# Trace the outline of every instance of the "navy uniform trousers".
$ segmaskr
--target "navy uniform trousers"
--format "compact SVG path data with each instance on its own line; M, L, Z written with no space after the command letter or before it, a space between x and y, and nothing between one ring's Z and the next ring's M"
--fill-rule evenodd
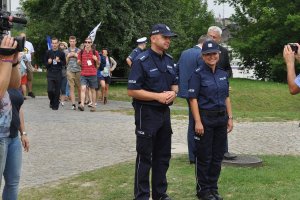
M225 151L226 140L227 136L227 125L228 119L227 115L224 110L224 113L220 116L209 116L206 114L201 112L201 120L204 127L204 135L202 136L195 135L195 139L196 151L195 153L196 157L196 161L195 165L196 169L196 189L197 193L205 193L213 190L217 192L218 188L217 184L221 170L221 165Z
M169 107L161 107L136 103L133 103L135 110L136 140L136 148L137 154L135 172L135 180L134 190L135 200L149 200L150 196L150 192L149 177L151 167L152 169L152 199L157 200L165 195L167 190L167 184L166 173L169 167L169 163L171 156L171 137L172 133L170 117L170 111Z
M61 70L52 70L54 71L48 70L47 73L47 82L48 86L47 90L48 94L48 97L50 101L50 106L55 109L58 109L59 105L60 90L61 86L62 74Z

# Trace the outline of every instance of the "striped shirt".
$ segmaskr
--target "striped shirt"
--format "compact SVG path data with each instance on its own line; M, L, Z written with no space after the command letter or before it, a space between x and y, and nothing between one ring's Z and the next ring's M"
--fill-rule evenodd
M91 50L88 52L85 50L83 50L83 54L79 53L78 60L82 61L81 62L81 76L96 76L97 74L97 69L95 65L96 65L96 63L93 58L93 50ZM100 60L100 58L98 52L99 51L95 51L95 55L96 55L98 60Z

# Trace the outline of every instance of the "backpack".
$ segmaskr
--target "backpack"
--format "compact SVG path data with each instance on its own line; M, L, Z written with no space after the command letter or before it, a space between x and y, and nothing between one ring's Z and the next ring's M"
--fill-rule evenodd
M106 66L106 60L105 56L104 56L100 53L99 52L100 60L101 60L99 70L102 71L103 71L105 66Z

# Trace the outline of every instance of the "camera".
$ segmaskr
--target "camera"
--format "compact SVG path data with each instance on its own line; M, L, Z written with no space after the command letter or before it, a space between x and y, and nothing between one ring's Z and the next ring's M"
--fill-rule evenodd
M293 52L295 52L296 55L298 51L298 47L296 43L289 43L288 45L290 46Z
M27 24L27 20L23 18L20 18L12 16L11 17L10 13L1 9L0 12L0 42L4 36L4 35L8 35L8 31L13 27L13 23L26 24ZM14 40L17 41L17 45L16 49L4 49L0 48L0 54L3 55L11 55L15 53L16 52L22 52L24 49L25 42L25 38L23 37L17 36L19 37L15 37Z

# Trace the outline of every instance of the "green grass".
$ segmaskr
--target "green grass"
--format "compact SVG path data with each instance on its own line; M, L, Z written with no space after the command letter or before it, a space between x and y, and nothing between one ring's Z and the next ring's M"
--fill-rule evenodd
M230 93L233 109L235 119L239 121L275 121L298 120L300 119L300 95L290 95L288 89L287 84L241 79L231 79L230 84L232 89ZM117 83L110 86L109 94L109 98L113 100L126 101L131 101L131 98L127 94L127 84L123 83ZM46 82L45 73L34 73L33 91L38 95L47 95L46 90ZM187 117L187 109L177 109L176 106L187 107L186 99L177 98L174 103L172 114L180 118Z
M219 181L219 191L226 200L269 200L282 199L286 200L299 199L300 193L299 187L300 183L300 157L288 156L262 156L264 166L256 168L245 168L231 167L227 166L223 167ZM59 199L70 200L117 200L132 199L133 195L133 186L134 162L127 162L93 171L83 173L75 177L63 180L57 183L51 183L35 188L28 188L21 190L19 199L24 200L55 200ZM168 192L173 199L184 200L191 200L195 199L195 186L194 169L192 165L187 164L187 155L182 156L177 156L171 159L170 167L168 173L168 181L169 183Z

